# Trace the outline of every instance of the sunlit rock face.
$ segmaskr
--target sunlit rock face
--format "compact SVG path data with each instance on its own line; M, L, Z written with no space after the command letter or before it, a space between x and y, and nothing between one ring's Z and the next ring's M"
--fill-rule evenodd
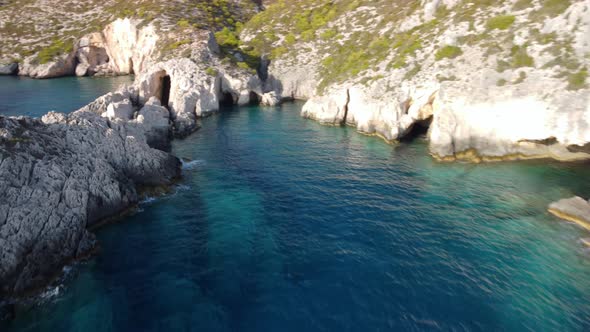
M489 88L466 88L461 85L451 83L443 85L434 104L434 118L429 136L431 153L438 158L445 160L462 159L476 161L489 161L511 159L552 158L560 160L570 160L587 159L590 155L575 147L582 147L590 141L590 111L588 95L585 91L571 92L567 91L551 92L551 85L544 81L532 82L520 89L512 89L499 87Z
M576 196L571 198L565 199L560 200L549 205L548 211L558 217L562 219L574 222L590 231L590 202L580 197Z
M279 41L272 44L281 51L269 66L266 87L284 99L306 99L302 115L326 124L354 126L361 132L380 136L389 141L403 139L412 133L416 125L431 125L428 133L431 155L440 160L490 161L537 158L552 158L565 161L589 158L590 128L589 124L590 94L587 69L590 51L590 3L580 0L550 6L545 3L534 3L526 8L508 1L485 5L448 0L422 2L419 7L401 3L364 2L340 13L338 7L333 7L328 22L317 30L315 39L300 35L289 21L265 17L269 22L265 26L274 26ZM260 36L260 23L256 22L250 30L247 24L241 36L246 45ZM285 6L293 10L294 4L275 4L270 7ZM398 11L387 14L389 9L397 6Z

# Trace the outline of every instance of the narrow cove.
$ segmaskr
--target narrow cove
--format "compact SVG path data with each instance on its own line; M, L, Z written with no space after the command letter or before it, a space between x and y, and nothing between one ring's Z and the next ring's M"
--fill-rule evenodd
M29 308L18 308L16 320L0 323L1 331L57 330L62 331L145 331L172 330L243 331L398 330L466 328L470 330L589 329L590 253L579 240L590 235L574 225L559 221L546 212L547 203L574 194L590 197L590 185L580 180L590 175L586 165L538 161L478 165L434 162L428 155L427 145L422 140L391 146L377 138L360 135L353 128L327 127L300 117L301 104L295 103L276 108L245 107L228 109L201 120L201 129L186 139L173 141L173 154L193 160L185 165L184 178L171 195L143 203L141 212L97 232L102 251L91 260L71 267L63 284L47 293L47 299Z

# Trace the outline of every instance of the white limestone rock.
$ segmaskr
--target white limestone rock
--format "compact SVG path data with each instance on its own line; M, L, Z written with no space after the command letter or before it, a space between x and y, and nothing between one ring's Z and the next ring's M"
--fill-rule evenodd
M275 91L270 91L272 92L264 93L261 98L260 104L264 106L272 106L270 107L278 106L281 102L279 97Z
M169 146L170 140L170 130L171 126L170 119L170 113L165 107L161 106L160 102L156 97L152 97L141 109L138 113L137 119L135 121L143 127L145 131L148 145L155 148L165 149Z
M108 105L105 114L104 112L104 116L112 120L116 119L125 120L130 120L133 116L134 111L132 103L127 99L120 102L113 102Z
M75 55L72 51L72 53L60 55L51 61L43 64L39 64L36 56L31 56L25 59L19 69L18 74L22 76L28 76L32 78L45 79L66 76L70 76L75 74Z
M490 161L512 159L550 158L561 160L571 160L588 159L590 155L581 151L576 151L575 146L583 146L590 142L590 98L587 91L560 91L556 93L548 91L553 86L548 79L542 81L532 81L521 89L506 87L468 87L463 84L448 82L442 86L434 103L434 117L429 136L431 153L437 158L445 160L465 159L471 161Z
M580 197L576 196L571 198L559 200L559 201L551 203L548 208L549 212L562 219L574 222L588 230L590 230L590 202Z

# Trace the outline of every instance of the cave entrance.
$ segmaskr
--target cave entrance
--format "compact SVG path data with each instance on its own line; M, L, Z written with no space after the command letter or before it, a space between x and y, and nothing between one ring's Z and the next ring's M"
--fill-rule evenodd
M170 97L171 84L171 80L169 75L166 75L162 77L161 82L161 96L160 101L161 99L161 105L168 108L169 101Z
M223 107L233 106L234 104L234 100L233 96L230 92L224 91L222 91L221 94L219 104Z
M261 101L261 99L259 95L255 92L254 91L250 91L249 94L249 104L252 105L259 105Z
M133 62L132 58L129 58L129 75L134 75L134 71Z
M400 140L400 142L411 142L417 139L421 138L425 138L432 122L432 117L429 117L428 119L417 121L414 124L408 131Z

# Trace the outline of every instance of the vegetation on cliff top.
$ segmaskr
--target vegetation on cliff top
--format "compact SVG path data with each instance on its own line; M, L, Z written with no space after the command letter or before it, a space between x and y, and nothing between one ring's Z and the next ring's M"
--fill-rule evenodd
M99 31L116 19L126 17L139 20L141 25L152 23L158 27L164 37L162 41L162 47L169 51L180 49L178 42L187 39L194 29L217 31L227 26L232 27L238 22L245 22L258 12L258 0L198 0L176 1L148 0L91 0L85 1L63 0L5 0L0 8L0 59L21 59L37 53L37 60L41 62L51 61L57 55L67 53L69 44L86 34Z
M345 81L355 81L366 83L383 76L384 72L401 70L405 79L415 77L433 61L445 59L465 60L464 49L484 49L481 65L487 61L496 62L498 71L513 70L523 67L548 66L557 68L566 67L571 75L580 70L580 64L572 65L571 41L538 32L545 20L564 13L574 0L461 0L452 9L440 4L433 17L425 20L423 3L418 1L364 0L301 0L295 1L277 0L245 24L243 29L235 30L228 46L247 51L254 56L265 55L273 59L303 64L317 62L314 66L319 66L319 89ZM539 53L537 45L553 47L558 44L562 54L555 56L555 61L538 63L535 58ZM531 31L525 38L524 44L516 39L522 31ZM449 44L446 39L453 35L458 36Z

